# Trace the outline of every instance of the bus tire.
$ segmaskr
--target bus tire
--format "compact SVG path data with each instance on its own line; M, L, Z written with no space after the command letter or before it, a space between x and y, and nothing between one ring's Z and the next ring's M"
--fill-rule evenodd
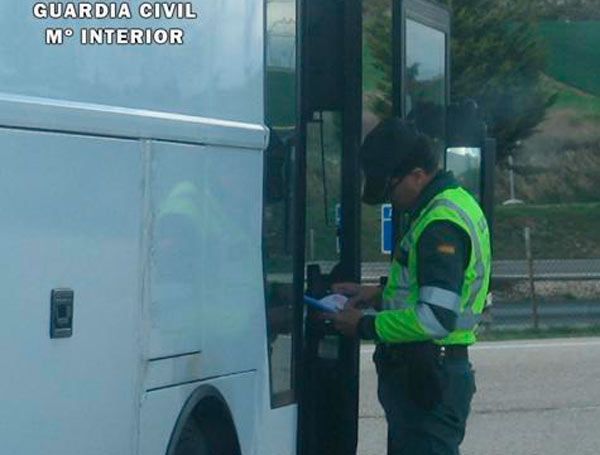
M240 450L235 430L231 421L224 415L219 413L213 414L197 409L187 420L181 434L175 450L175 455L240 455Z
M190 416L183 428L175 450L174 455L213 455L213 453L209 447L208 438L205 430L201 427L193 416Z

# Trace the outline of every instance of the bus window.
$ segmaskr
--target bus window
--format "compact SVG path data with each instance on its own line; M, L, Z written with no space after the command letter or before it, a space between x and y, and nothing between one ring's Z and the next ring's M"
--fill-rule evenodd
M362 130L363 138L382 120L392 114L392 77L393 69L390 57L392 50L392 0L377 1L369 0L364 3L363 14L364 31L363 36L363 101ZM387 209L382 209L382 205L372 206L363 204L361 208L361 222L362 228L361 249L363 262L369 263L389 261L390 256L384 252L392 249L387 241L382 242L382 213ZM365 277L378 278L373 276L369 264L363 264Z
M453 172L459 183L466 189L479 201L481 201L480 188L481 190L481 171L482 167L481 152L481 148L465 147L449 147L446 153L446 169Z
M341 114L337 111L319 111L313 115L313 121L307 124L307 148L306 152L307 166L307 184L306 229L307 235L306 244L307 248L306 257L308 263L319 263L323 272L329 273L333 266L339 260L340 246L338 237L341 220L340 198L341 182L341 135L342 129Z
M446 94L446 35L440 31L407 18L406 25L406 64L405 83L406 87L405 110L408 119L413 119L420 131L432 137L440 139L444 137Z
M293 349L294 253L293 217L296 197L294 190L293 167L296 151L296 86L297 82L296 61L296 0L269 0L266 4L266 91L265 108L266 122L270 129L269 146L265 153L265 171L263 229L263 248L267 309L268 338L272 407L278 407L293 403L295 399L293 376Z

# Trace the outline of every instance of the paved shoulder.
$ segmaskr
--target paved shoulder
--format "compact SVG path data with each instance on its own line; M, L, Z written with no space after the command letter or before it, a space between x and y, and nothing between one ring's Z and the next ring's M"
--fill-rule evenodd
M534 454L559 455L567 453L581 455L595 455L600 453L600 433L597 428L600 417L600 388L597 381L600 376L600 338L559 338L539 340L523 340L479 343L471 348L471 360L475 369L478 390L473 402L466 438L462 448L463 455L485 454L490 455L530 455ZM383 412L379 406L376 394L376 376L370 358L374 349L373 345L364 345L361 349L361 389L359 455L378 455L385 452L386 428Z

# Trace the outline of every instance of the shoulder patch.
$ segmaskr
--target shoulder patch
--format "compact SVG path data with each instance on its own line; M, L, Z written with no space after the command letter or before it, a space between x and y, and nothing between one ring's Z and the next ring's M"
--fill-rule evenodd
M437 247L437 251L442 254L451 255L457 254L456 253L456 248L454 245L448 244L439 244Z

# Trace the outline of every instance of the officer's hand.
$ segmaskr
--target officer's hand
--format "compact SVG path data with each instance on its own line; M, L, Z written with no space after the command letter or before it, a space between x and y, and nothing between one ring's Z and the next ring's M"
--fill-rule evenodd
M350 297L356 296L361 291L361 285L357 283L349 282L344 282L340 283L336 283L332 284L332 292L340 294Z
M365 309L372 308L379 310L381 306L381 296L382 292L380 288L375 286L362 286L357 294L352 297L346 302L345 307L346 308Z
M330 315L328 315L328 319L331 319L333 321L335 329L342 333L344 335L350 337L356 336L359 321L363 317L363 313L359 310L354 308L346 308L340 312Z

